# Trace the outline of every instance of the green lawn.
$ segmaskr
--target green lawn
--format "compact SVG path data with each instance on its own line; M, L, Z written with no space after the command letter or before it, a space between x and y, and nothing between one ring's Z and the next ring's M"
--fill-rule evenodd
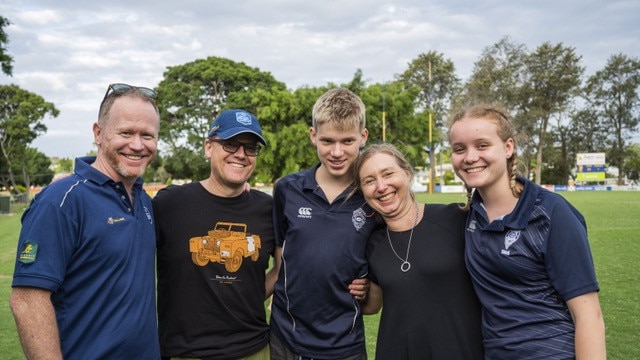
M608 359L615 360L640 359L640 346L638 346L638 334L640 334L640 304L638 300L640 292L640 273L635 267L640 260L640 192L575 192L573 193L560 193L582 212L587 221L591 247L601 288L600 297L607 328L607 343ZM20 226L19 220L22 207L16 206L14 215L0 215L0 354L2 359L23 359L15 329L15 325L8 306L8 300L16 248L15 248ZM418 194L418 201L435 203L462 202L466 199L461 194ZM374 358L378 316L365 316L369 357Z
M8 305L8 300L11 289L11 278L13 271L16 252L16 248L17 240L20 228L20 215L25 206L13 206L12 210L16 213L7 215L5 214L0 215L0 354L0 358L10 360L24 359L17 335L14 320Z

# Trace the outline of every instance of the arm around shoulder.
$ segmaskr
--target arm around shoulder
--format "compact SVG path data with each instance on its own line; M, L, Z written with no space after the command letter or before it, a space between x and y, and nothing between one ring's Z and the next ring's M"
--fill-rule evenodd
M368 294L365 300L361 304L362 313L366 315L370 315L377 314L381 310L383 301L382 300L382 290L380 286L370 280Z
M32 287L14 287L10 297L10 306L14 316L21 344L26 358L31 360L38 359L62 359L59 335L54 308L51 299L51 291Z
M282 250L281 246L276 245L274 251L273 257L274 259L274 263L271 269L267 272L266 276L266 280L265 286L266 290L265 299L270 297L273 294L276 281L277 281L281 265Z

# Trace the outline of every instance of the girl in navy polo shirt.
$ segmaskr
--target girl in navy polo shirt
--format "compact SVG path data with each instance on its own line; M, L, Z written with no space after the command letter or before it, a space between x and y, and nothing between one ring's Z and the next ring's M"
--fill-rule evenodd
M517 161L515 131L505 111L493 105L478 104L459 112L452 118L449 129L449 139L452 150L452 161L455 172L465 184L469 195L465 258L476 291L483 308L482 327L486 359L606 359L604 323L598 297L599 289L589 246L585 221L582 215L562 197L538 186L517 174Z

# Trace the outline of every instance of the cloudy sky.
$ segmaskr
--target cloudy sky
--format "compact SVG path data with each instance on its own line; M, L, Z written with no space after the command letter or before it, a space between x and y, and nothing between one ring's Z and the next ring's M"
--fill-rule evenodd
M165 68L210 56L225 57L271 73L291 89L305 85L318 86L349 81L358 68L369 83L389 81L405 70L408 63L422 53L435 50L454 62L459 78L467 79L482 50L508 35L513 42L525 44L530 51L545 42L574 47L589 75L602 68L611 55L619 53L640 58L640 0L401 0L393 2L378 0L185 0L179 1L121 0L99 1L75 0L0 0L0 15L10 20L12 25L5 29L9 37L8 53L14 58L13 78L0 74L0 84L14 83L53 102L60 111L58 118L45 120L49 131L33 144L48 156L70 157L81 156L93 149L91 127L97 116L97 109L109 83L122 82L142 86L154 87L161 81Z

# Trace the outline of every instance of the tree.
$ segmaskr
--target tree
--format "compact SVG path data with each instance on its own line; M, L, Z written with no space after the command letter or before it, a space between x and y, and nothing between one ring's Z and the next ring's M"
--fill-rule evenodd
M11 77L13 68L12 64L14 59L8 54L6 46L9 43L8 36L3 29L10 25L10 21L4 17L0 16L0 66L3 73Z
M192 179L197 180L207 178L210 172L210 168L209 163L205 160L203 150L197 152L191 149L184 147L177 147L171 154L171 155L163 157L163 168L170 174L170 178L177 179ZM198 143L203 147L204 145L204 138Z
M411 164L419 166L425 164L424 150L426 135L428 131L428 120L427 113L416 113L418 94L420 90L417 86L407 87L405 83L399 80L380 84L373 84L367 87L360 96L366 105L366 114L367 128L369 132L369 143L381 142L383 138L382 112L385 111L385 141L393 144L399 148ZM437 139L441 138L439 128L436 128Z
M62 173L69 173L73 172L74 166L74 160L69 158L63 158L59 160L59 172Z
M165 158L167 162L165 169L171 173L173 177L188 178L198 178L208 174L208 165L205 161L203 153L203 142L207 136L210 123L227 105L228 100L239 107L251 112L256 113L256 104L251 103L257 91L275 91L287 89L284 84L275 80L271 74L225 58L209 57L177 66L169 67L164 74L164 78L157 87L158 95L158 104L161 111L161 122L160 139L166 146Z
M49 184L53 177L53 172L50 167L51 163L50 159L43 153L31 147L26 147L21 149L17 149L18 151L12 155L12 159L20 159L20 161L11 161L11 167L7 169L7 174L2 174L2 185L7 186L18 201L22 203L27 203L29 199L28 191L33 186L41 186Z
M41 186L50 183L53 177L54 173L50 168L51 162L49 158L43 153L31 147L27 147L25 150L25 162L20 162L21 178L22 182L28 190L33 185L37 185Z
M56 117L59 113L52 103L46 102L41 96L22 89L15 85L0 85L0 165L7 170L7 174L3 174L3 182L5 186L9 185L16 189L16 176L13 169L20 164L26 164L29 160L28 145L38 136L46 131L43 121L47 116Z
M549 122L555 118L558 122L554 130L562 136L555 139L562 143L567 144L566 132L567 122L565 118L572 101L579 91L584 68L579 65L580 57L576 55L574 49L558 44L544 43L531 53L527 51L524 45L513 43L506 36L498 43L484 50L480 60L475 64L473 73L458 103L481 101L490 102L498 102L508 109L518 132L518 152L524 166L524 173L528 175L531 165L536 169L535 182L540 184L542 180L543 152L547 143L555 138L547 136L553 127ZM568 169L562 169L560 173L568 173Z
M259 99L255 99L254 103L258 104L256 115L261 122L264 135L268 143L267 149L261 152L258 158L254 177L256 181L270 183L287 174L309 168L318 161L314 149L311 145L309 137L309 129L311 125L312 108L316 101L327 89L323 87L303 87L291 92L284 90L268 92L263 92Z
M258 163L256 167L256 180L264 182L273 182L279 178L287 174L297 172L311 167L318 161L314 147L311 145L309 135L309 125L303 122L297 122L297 123L285 126L280 129L277 134L271 133L267 134L267 140L269 144L269 151L262 152L258 158Z
M610 56L603 70L598 71L588 79L586 89L590 100L607 133L609 149L607 153L608 160L620 170L624 169L624 164L626 152L626 142L637 129L640 122L640 99L638 93L640 85L640 60L621 54ZM619 171L618 185L624 184L624 172Z
M579 93L582 75L585 69L579 65L581 57L575 54L574 48L564 46L560 43L553 45L547 42L538 47L535 51L527 56L525 60L526 68L526 79L522 91L523 98L522 107L530 116L532 131L529 135L531 141L535 144L536 164L535 182L539 185L542 180L543 154L546 144L547 135L550 129L550 122L553 116L561 116L566 113L571 100Z
M407 70L398 77L407 85L407 90L411 87L417 87L419 91L417 98L418 109L426 109L427 132L421 136L429 146L430 164L435 164L435 152L436 144L442 144L446 116L455 96L459 93L461 81L455 74L455 65L451 60L445 59L443 54L432 51L421 54L415 59L410 62ZM431 171L431 177L435 172Z
M564 163L567 161L563 154L564 149L560 146L548 146L545 154L546 162L544 167L542 170L542 176L545 180L545 184L566 184L569 175L565 172L566 167Z
M444 119L451 103L452 98L460 91L461 80L455 75L455 64L449 59L445 59L443 54L433 51L419 55L408 64L408 68L399 76L399 80L403 81L408 87L415 86L420 90L417 96L418 105L425 109L430 109L433 113L433 118L440 120ZM440 122L439 126L443 126Z
M460 97L455 100L458 106L480 102L501 104L508 111L513 120L514 125L518 133L517 139L519 163L523 174L528 175L531 164L534 148L530 140L533 129L533 123L528 107L528 101L523 93L527 75L526 59L528 55L528 51L524 45L515 43L507 35L497 43L484 49L479 60L475 63L471 77L465 85Z
M622 170L627 179L637 184L640 180L640 144L634 144L629 146L627 150L627 156L625 157L624 164Z
M475 62L473 71L461 94L456 100L456 107L465 104L480 102L491 103L499 103L511 111L516 111L521 104L520 90L525 82L525 60L527 53L525 45L512 42L508 36L503 38L497 43L484 49L479 60Z
M142 177L143 177L144 183L148 184L151 183L162 183L166 184L169 179L169 175L164 167L164 162L162 156L159 154L157 154L153 161L148 165Z
M571 174L571 164L575 163L569 153L571 136L569 126L563 124L561 117L556 117L557 123L554 131L546 134L548 138L545 142L550 145L545 148L546 151L545 156L546 158L545 165L541 170L541 178L548 184L567 184Z
M571 133L569 147L571 152L574 156L579 153L604 152L607 146L606 142L608 133L598 115L597 111L588 103L583 108L572 112L570 115L569 133Z

